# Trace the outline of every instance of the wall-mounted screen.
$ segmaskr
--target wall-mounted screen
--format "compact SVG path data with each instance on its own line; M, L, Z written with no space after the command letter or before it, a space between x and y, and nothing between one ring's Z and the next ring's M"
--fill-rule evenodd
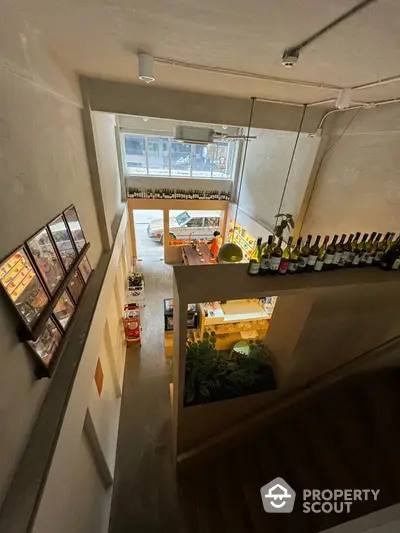
M51 222L50 222L48 226L60 255L62 261L66 270L69 271L70 267L74 262L77 257L77 253L76 252L66 225L64 218L60 215L55 219Z
M76 210L74 206L70 206L67 210L64 211L64 215L66 220L73 239L78 251L78 253L82 251L86 243L86 241L78 216Z
M31 329L33 327L49 300L40 280L36 273L24 247L21 247L0 264L0 282L8 296L26 325Z
M68 285L68 289L75 303L77 304L80 298L82 292L84 288L84 285L81 277L78 271L76 271L74 275L72 277Z
M75 310L75 306L71 298L65 290L57 303L54 309L54 315L64 332L66 330L69 322Z
M51 295L54 294L64 277L64 272L62 266L50 237L47 228L43 228L27 242L27 246L36 265Z
M49 318L42 332L36 341L28 341L29 346L40 359L43 364L48 367L62 339L62 335L54 322L53 318Z
M90 265L89 261L86 256L85 256L79 266L79 270L83 278L85 283L87 283L90 276L92 272L92 269Z

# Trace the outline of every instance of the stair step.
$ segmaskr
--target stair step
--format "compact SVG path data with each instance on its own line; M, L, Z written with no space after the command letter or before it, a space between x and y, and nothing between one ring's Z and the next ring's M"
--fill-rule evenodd
M225 526L226 533L253 533L253 527L249 511L247 507L245 497L237 464L234 461L234 457L231 453L216 461L214 469L217 488Z

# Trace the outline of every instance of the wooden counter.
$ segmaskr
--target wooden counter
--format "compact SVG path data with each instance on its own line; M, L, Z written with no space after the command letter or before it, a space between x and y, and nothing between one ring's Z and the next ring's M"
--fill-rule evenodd
M190 245L184 246L182 248L182 252L184 256L184 260L185 264L190 265L203 265L210 264L213 262L211 254L209 249L206 244L200 244L198 247L200 251L203 255L199 256L195 248ZM205 261L201 261L202 258Z

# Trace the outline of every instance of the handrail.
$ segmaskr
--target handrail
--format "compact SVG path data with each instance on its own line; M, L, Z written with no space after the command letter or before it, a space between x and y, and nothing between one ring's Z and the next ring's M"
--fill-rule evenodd
M377 365L376 356L377 352L392 347L400 342L400 334L395 336L370 349L363 352L351 360L346 362L327 373L289 391L288 394L279 401L270 406L266 406L252 416L248 417L234 426L208 439L199 445L177 456L177 463L178 469L182 464L207 452L211 451L218 446L229 441L240 433L247 431L265 421L265 419L281 413L284 409L292 407L296 403L329 386L347 377L356 375L355 371L360 370L364 371ZM385 366L380 358L380 368ZM388 358L386 363L392 362L392 358ZM400 355L397 361L400 367Z

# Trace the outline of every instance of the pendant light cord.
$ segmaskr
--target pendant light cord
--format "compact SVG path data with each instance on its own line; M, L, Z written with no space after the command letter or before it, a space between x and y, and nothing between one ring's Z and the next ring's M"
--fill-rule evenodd
M244 150L242 166L238 191L236 202L236 209L234 221L234 230L235 232L239 205L239 201L243 182L244 172L247 155L247 151L250 138L250 132L251 128L254 109L255 105L256 97L251 97L251 103L249 117L247 132L245 139L246 144L245 145L245 150Z
M287 173L285 182L280 201L279 208L277 214L279 214L282 207L283 202L288 182L293 164L295 155L297 148L300 135L307 108L307 104L304 104L303 110L298 130L291 157ZM276 218L275 221L274 229L273 233L275 234L276 227L278 222L278 218Z

